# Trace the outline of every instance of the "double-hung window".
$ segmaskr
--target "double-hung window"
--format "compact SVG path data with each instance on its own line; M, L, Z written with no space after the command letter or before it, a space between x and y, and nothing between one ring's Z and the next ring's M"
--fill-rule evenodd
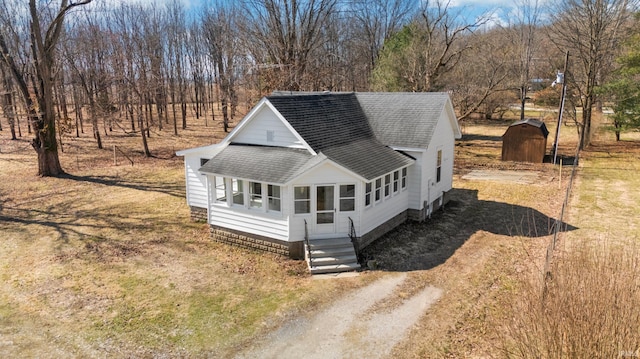
M403 190L407 187L407 168L403 168L402 171L401 182L401 186Z
M311 204L310 187L308 186L298 186L294 188L294 212L297 214L305 214L310 213Z
M365 207L371 205L372 188L372 184L373 183L369 182L365 184Z
M271 211L277 211L277 212L281 211L281 187L279 186L269 184L268 187L267 196L268 194L268 209Z
M249 182L249 206L252 208L262 208L263 201L262 190L262 183L256 182Z
M391 193L391 174L387 174L384 178L385 182L384 187L384 195L385 197L389 197Z
M241 180L233 179L231 180L232 198L232 203L238 205L244 205L244 190L243 181Z
M351 184L346 185L340 185L340 192L339 190L340 197L339 204L341 212L350 211L355 211L355 185Z
M226 203L227 199L226 194L226 180L224 177L216 176L214 177L215 193L215 201L218 202L222 203Z
M375 180L375 201L377 202L381 200L382 177Z
M393 192L396 193L399 191L399 181L400 173L399 171L395 171L393 174Z
M438 150L437 153L437 157L436 176L436 182L439 183L441 179L441 175L442 159L442 150Z

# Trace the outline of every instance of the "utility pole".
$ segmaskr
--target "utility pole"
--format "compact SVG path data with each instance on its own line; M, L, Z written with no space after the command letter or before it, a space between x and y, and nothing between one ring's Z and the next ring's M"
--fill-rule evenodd
M563 73L557 73L556 83L561 83L562 85L561 95L557 125L554 143L553 146L553 163L555 164L557 160L557 154L559 138L560 128L561 127L564 108L566 93L566 76L569 56L569 52L567 50L566 54Z

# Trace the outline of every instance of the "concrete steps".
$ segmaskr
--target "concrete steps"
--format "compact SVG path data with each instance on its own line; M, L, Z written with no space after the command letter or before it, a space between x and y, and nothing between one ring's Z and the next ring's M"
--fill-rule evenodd
M342 238L314 239L309 241L310 258L307 259L311 273L316 274L335 273L356 270L360 268L354 248L349 237Z

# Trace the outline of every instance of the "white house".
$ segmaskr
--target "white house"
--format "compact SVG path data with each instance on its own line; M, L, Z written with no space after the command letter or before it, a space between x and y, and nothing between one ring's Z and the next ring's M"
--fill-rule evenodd
M321 272L354 269L357 265L355 252L407 220L423 220L444 203L446 194L452 187L454 142L461 134L449 96L445 93L286 93L282 92L262 99L221 143L177 152L185 158L187 200L193 218L205 219L210 224L214 238L220 241L286 254L294 258L307 258L312 272Z

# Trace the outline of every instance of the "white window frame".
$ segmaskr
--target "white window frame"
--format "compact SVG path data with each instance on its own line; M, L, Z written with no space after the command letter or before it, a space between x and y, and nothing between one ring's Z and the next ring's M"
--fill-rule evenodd
M228 187L227 182L227 178L225 177L219 176L215 176L213 177L214 181L214 202L224 204L228 204L228 199L229 197L227 189ZM219 191L222 191L224 194L223 198L219 197ZM222 188L219 187L221 186Z
M373 195L372 191L373 187L373 182L369 182L365 183L365 197L364 195L365 203L365 208L371 206L373 202L372 199L372 195Z
M384 198L386 198L390 197L392 193L391 186L391 173L387 173L389 174L384 175L384 186L383 184L384 192Z
M436 168L436 183L440 183L440 182L442 178L442 148L438 148L440 149L437 149Z
M297 186L294 186L294 192L293 196L294 202L294 209L293 211L295 215L306 215L311 214L311 205L312 207L311 199L311 190L312 186L308 185L301 185ZM307 198L299 199L296 198L296 188L306 188L307 190ZM306 212L297 212L297 208L296 203L300 203L298 202L305 202L308 204Z
M356 209L356 185L353 183L348 183L344 184L340 184L338 187L338 197L339 195L338 203L338 207L340 212L354 212ZM342 187L345 186L353 186L352 196L347 196L343 197L342 194ZM353 209L349 210L343 210L342 207L342 202L344 201L350 201L352 204Z
M246 205L245 194L244 181L236 178L232 178L230 182L231 182L230 190L231 194L231 205L245 207ZM237 203L235 198L240 198L242 201L242 203Z
M267 204L266 209L270 212L281 212L282 208L282 187L277 185L267 184ZM277 200L277 209L272 208L272 204L276 202ZM277 189L278 194L276 197L273 189Z
M398 170L393 172L393 181L392 190L394 194L398 193L400 190L400 171Z
M401 186L402 190L405 190L407 187L407 171L408 173L407 167L403 167L401 171Z
M374 203L380 202L382 199L383 198L382 193L382 184L383 178L381 177L376 179L375 178L374 195Z
M262 209L264 206L264 197L263 184L259 182L248 181L248 204L249 208L256 209ZM256 192L256 189L259 190L259 193Z

